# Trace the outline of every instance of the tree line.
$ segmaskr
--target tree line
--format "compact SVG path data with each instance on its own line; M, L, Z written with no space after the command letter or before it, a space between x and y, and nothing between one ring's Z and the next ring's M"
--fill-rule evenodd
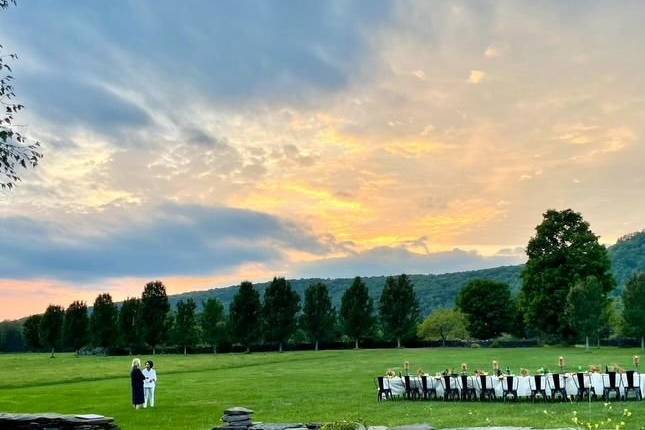
M549 210L527 245L528 260L523 270L521 291L514 295L507 283L478 279L472 280L460 290L453 309L437 309L421 322L418 301L410 278L405 275L386 278L378 303L374 304L362 279L357 276L342 296L340 310L333 307L327 285L320 282L311 285L305 290L303 302L285 278L274 278L262 296L251 282L242 282L227 311L219 300L212 298L204 302L200 313L193 299L180 300L171 311L164 284L158 280L147 284L140 298L129 298L118 307L108 293L97 296L90 315L86 303L76 301L66 309L52 305L41 315L33 315L24 322L22 329L25 342L30 350L55 350L61 347L77 351L88 345L109 349L117 347L132 349L147 346L154 352L158 345L177 345L186 349L199 345L209 345L215 353L220 345L238 344L248 350L255 344L268 343L282 351L286 343L309 341L318 349L320 342L351 340L357 349L361 340L376 338L391 341L401 346L401 341L415 339L491 339L507 335L519 338L538 338L547 343L570 343L584 339L588 348L590 339L619 335L641 338L641 346L645 348L645 273L636 273L627 283L621 297L612 294L616 284L611 274L611 264L606 250L579 213L569 210L559 211ZM5 329L0 328L0 351L3 342L16 344L18 334L15 325L7 325Z
M194 299L179 300L174 310L170 308L165 286L161 281L148 282L140 298L128 298L118 306L107 292L96 297L90 313L86 303L76 300L65 309L61 306L50 305L43 314L29 316L23 323L23 335L28 350L48 350L53 357L56 350L69 349L79 352L84 346L100 347L106 351L118 347L130 350L144 346L151 348L153 355L159 345L175 345L183 348L185 354L189 348L199 345L208 345L215 353L221 344L239 344L249 352L253 344L264 343L274 344L280 352L286 344L299 335L311 342L317 351L320 342L336 340L344 336L352 340L358 349L360 340L376 336L380 330L380 337L395 341L400 347L402 339L414 338L419 318L419 306L412 283L406 274L387 278L379 302L375 305L364 282L357 276L343 295L339 311L333 306L327 286L323 283L315 283L306 289L302 306L300 297L285 278L274 278L262 297L251 282L242 282L227 312L222 302L214 298L205 301L199 313Z

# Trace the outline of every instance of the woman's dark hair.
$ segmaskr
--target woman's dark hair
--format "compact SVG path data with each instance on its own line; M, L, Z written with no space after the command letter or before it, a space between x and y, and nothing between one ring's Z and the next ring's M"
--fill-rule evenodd
M153 369L153 361L151 360L147 360L145 364L149 364L151 369L152 367Z

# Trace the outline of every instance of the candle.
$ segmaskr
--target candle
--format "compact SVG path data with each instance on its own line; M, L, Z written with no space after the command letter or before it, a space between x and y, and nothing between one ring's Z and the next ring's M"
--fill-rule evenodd
M640 363L640 357L638 355L634 355L633 358L633 362L634 366L638 368Z
M493 360L492 365L494 370L497 371L499 369L499 365L497 361L495 360Z
M565 364L565 360L563 356L560 356L559 359L559 366L561 370L563 369Z

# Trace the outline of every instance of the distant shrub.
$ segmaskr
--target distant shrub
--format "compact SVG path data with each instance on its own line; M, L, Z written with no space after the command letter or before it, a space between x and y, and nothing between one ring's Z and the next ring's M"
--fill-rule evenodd
M519 339L510 335L505 335L495 339L490 342L489 347L494 348L519 348L539 346L537 339Z

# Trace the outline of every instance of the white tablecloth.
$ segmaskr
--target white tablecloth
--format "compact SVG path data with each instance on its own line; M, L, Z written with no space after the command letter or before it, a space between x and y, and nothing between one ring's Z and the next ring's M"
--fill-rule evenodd
M394 396L402 396L405 392L405 383L403 377L395 377L389 378L385 377L384 382L385 389L390 388ZM519 397L529 397L531 394L531 383L532 376L514 376L518 381L517 389ZM602 396L604 387L603 378L603 374L597 373L591 373L590 378L591 386L593 386L597 395ZM435 388L437 392L437 397L442 397L444 392L440 379L434 376L427 376L427 380L428 388ZM577 387L572 376L565 376L565 389L568 396L572 396L577 394ZM500 398L503 394L502 378L493 375L491 378L496 395ZM416 387L421 391L422 385L421 378L416 376L411 376L410 379L412 387ZM645 398L645 374L640 374L640 387L642 398ZM469 386L475 387L479 396L479 384L474 381L475 377L469 376L470 381ZM627 375L622 373L622 383L620 387L621 396L624 392L623 386L627 385ZM548 395L550 395L550 386L544 385ZM454 382L455 386L458 386L455 378Z

